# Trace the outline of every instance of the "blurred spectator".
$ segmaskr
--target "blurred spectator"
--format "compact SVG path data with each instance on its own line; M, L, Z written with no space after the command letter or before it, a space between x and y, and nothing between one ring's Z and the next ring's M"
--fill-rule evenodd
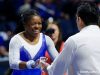
M29 9L31 9L31 4L32 0L24 0L24 4L21 5L18 10L19 13L22 13Z
M7 36L6 32L2 31L1 33L0 31L0 37L2 38L0 38L2 41L2 43L0 45L0 50L1 52L3 48L3 52L5 49L6 53L8 51L7 48L6 42L8 39L8 34Z
M50 21L46 24L48 24L47 29L45 33L46 35L50 36L54 43L56 48L58 51L59 53L61 51L64 45L64 42L62 40L62 35L61 28L58 21L54 21L50 22ZM48 62L51 63L52 61L49 56L47 52L46 55L48 58Z
M56 4L54 4L53 0L37 0L34 5L34 8L38 11L39 11L41 16L45 19L49 19L47 18L52 17L56 19L59 18L64 17L64 13L63 13L57 8Z
M5 40L7 39L6 37L4 41L4 39L0 34L0 75L3 75L4 73L8 68L8 53L7 49L5 45ZM3 34L3 33L2 32L2 34ZM4 34L5 34L5 33L4 32ZM5 36L4 35L4 37L5 37ZM6 62L7 62L7 63L6 64Z
M8 53L4 45L4 40L2 36L0 36L0 58L7 56L8 56ZM0 61L2 61L1 59Z
M8 54L9 50L8 51L9 47L9 41L12 36L13 36L13 32L9 30L5 31L0 31L0 53L1 59L3 57L7 57L8 58ZM1 62L3 59L0 60ZM8 59L7 59L7 60L8 60Z

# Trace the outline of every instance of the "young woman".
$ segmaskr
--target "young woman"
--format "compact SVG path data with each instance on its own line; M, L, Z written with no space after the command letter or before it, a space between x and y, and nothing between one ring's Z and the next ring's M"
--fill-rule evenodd
M62 39L62 35L61 28L58 21L54 21L52 22L48 22L47 30L46 34L52 39L58 52L61 52L64 46L64 41ZM49 59L47 61L50 65L52 61L52 59L50 59L50 57L48 53L49 52L46 52L46 57Z
M28 10L22 15L22 19L24 27L25 30L15 35L11 40L9 46L9 58L10 68L13 69L12 75L41 75L41 69L39 68L38 59L41 59L39 58L45 56L45 51L48 50L48 52L53 60L57 55L58 57L58 53L53 42L50 37L49 37L46 35L42 33L41 34L42 24L42 19L38 13L37 11L33 10Z

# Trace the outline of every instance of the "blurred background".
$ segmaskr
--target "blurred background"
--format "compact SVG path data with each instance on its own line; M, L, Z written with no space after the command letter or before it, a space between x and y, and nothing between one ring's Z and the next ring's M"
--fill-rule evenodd
M38 11L43 19L43 27L42 32L45 32L46 30L47 25L47 21L52 22L52 20L56 20L59 21L62 32L62 37L63 41L67 40L68 37L78 32L77 26L75 20L76 22L75 18L75 15L77 7L80 1L83 1L81 0L0 0L0 75L5 75L5 72L6 74L8 68L9 68L8 56L9 48L9 42L12 36L13 36L17 33L24 30L23 27L23 26L21 22L21 17L20 15L25 11L29 9L34 9ZM91 1L96 3L100 10L100 0L85 0L87 1Z

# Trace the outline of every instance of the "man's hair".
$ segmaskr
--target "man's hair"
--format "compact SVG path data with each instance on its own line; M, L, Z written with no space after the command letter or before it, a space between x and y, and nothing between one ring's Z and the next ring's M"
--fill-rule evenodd
M77 9L77 13L76 13L78 17L79 17L84 21L85 25L94 24L98 25L99 15L99 10L96 4L92 2L89 2L85 1L81 3L80 3L79 7Z
M30 9L28 10L27 10L21 14L21 19L23 24L27 22L31 19L32 16L40 16L40 15L36 10Z

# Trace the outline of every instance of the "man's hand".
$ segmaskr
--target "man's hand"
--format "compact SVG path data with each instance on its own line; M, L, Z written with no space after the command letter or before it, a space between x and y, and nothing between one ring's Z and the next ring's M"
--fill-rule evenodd
M46 57L41 57L40 60L41 69L44 71L47 71L47 67L50 65L47 63L46 64L47 58Z
M41 62L46 62L47 60L47 58L45 57L40 57L40 59L38 59L34 62L36 63L32 65L32 68L41 68L42 69L40 61Z

